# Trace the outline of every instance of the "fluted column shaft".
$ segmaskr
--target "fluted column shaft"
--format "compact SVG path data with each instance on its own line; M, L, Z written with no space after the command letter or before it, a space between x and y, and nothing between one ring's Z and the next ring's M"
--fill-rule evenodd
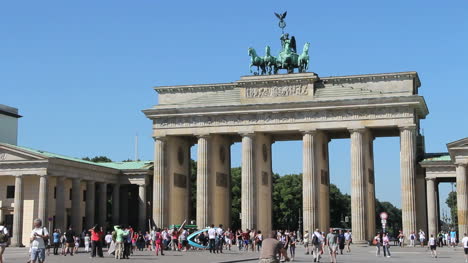
M315 143L314 138L315 132L305 132L303 135L303 215L304 229L312 233L319 225L318 200L317 201L318 191L319 179L316 172L315 166L314 145Z
M428 236L432 235L436 236L438 232L437 230L437 226L438 224L437 220L436 197L436 188L435 179L433 178L426 178L427 201L427 205L428 211L427 210L428 217Z
M15 176L15 185L14 206L13 229L13 233L11 245L15 247L19 247L23 245L22 243L23 223L23 176L19 175L20 176Z
M457 202L458 228L459 228L458 232L460 237L463 237L463 234L468 234L468 202L467 181L466 177L467 175L466 170L467 164L457 163L456 166L456 180Z
M87 181L86 184L86 206L85 211L86 229L89 229L93 227L95 223L95 181Z
M198 154L197 167L197 198L196 202L197 206L196 215L196 219L197 225L201 228L208 226L212 222L209 222L210 218L209 217L209 180L209 136L200 136L198 139L198 149L197 156Z
M81 222L82 222L81 205L82 196L81 189L81 180L78 178L73 178L72 181L72 190L71 211L71 224L75 232L79 232L78 233L82 231Z
M366 229L367 225L366 210L366 199L367 195L366 189L364 153L363 144L363 136L366 129L358 129L354 130L351 130L351 209L353 241L355 243L366 243Z
M405 236L409 236L413 231L417 233L416 220L416 192L415 181L416 183L415 171L416 157L415 159L416 145L415 141L416 137L416 127L404 127L400 129L400 144L401 184L402 216L403 232Z
M138 202L139 208L138 206L139 215L138 220L139 230L141 231L145 231L146 229L146 186L144 185L140 185L138 186L139 190L139 198Z
M155 137L155 149L153 185L153 220L157 227L160 228L166 226L167 222L165 221L166 199L166 189L165 185L166 169L165 151L166 139L162 137ZM126 191L125 196L129 194Z
M118 183L113 185L112 200L112 223L115 225L119 224L120 210L120 184ZM146 218L146 213L145 216Z
M48 179L47 175L40 175L39 184L38 213L38 218L40 218L43 222L47 222L47 216L48 186Z
M104 229L106 228L107 214L107 183L100 183L98 184L99 190L98 209L98 221L99 225L103 227Z
M62 232L66 231L66 219L65 198L65 181L66 177L60 176L56 178L56 198L55 203L56 201L55 216L55 221L56 228L60 229Z
M255 188L254 155L254 134L245 134L242 138L242 157L241 180L241 214L242 212L241 222L242 230L253 229L255 224L254 220L255 204L255 194L254 190Z

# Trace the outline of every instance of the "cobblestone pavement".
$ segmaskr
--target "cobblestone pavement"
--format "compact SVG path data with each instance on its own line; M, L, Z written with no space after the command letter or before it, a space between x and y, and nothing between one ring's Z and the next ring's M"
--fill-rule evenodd
M391 247L392 258L375 257L375 247L360 247L354 246L351 253L347 253L338 256L338 262L416 262L414 263L422 262L448 262L465 262L462 248L450 249L452 248L438 248L439 258L431 258L430 253L426 248L405 248ZM181 263L188 262L192 263L221 262L257 262L258 253L254 252L239 252L236 248L221 254L211 254L207 251L199 251L179 252L167 251L165 256L160 256L156 257L152 252L144 251L138 251L128 260L119 260L122 261L143 263L150 262L168 262ZM64 262L71 263L94 262L105 263L118 261L106 254L104 258L90 258L89 254L83 252L73 256L55 256L51 255L46 258L46 262ZM28 248L7 248L4 255L5 263L25 263L28 258ZM297 250L295 262L313 262L312 256L308 255L303 255L305 251L303 247L298 247ZM320 262L330 262L330 257L326 253Z

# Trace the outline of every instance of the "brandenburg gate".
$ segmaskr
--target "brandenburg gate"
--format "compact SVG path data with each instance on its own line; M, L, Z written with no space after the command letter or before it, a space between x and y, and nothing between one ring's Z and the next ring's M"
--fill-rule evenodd
M159 104L143 112L153 121L153 136L155 143L153 194L153 218L157 226L165 226L189 220L190 179L190 146L198 143L198 154L196 185L196 223L200 228L213 224L230 225L230 146L235 142L242 142L241 209L242 229L272 230L272 144L276 141L303 140L303 210L304 230L313 231L316 227L324 231L330 226L329 209L329 162L328 145L331 139L351 138L351 149L342 149L351 152L351 201L353 242L358 243L372 239L376 229L373 142L376 137L400 136L400 169L403 231L406 235L421 228L426 229L426 203L424 171L418 163L424 153L423 138L419 131L420 121L429 113L424 98L418 95L420 81L416 72L389 73L332 77L320 77L314 73L302 73L246 76L237 81L228 83L156 87Z

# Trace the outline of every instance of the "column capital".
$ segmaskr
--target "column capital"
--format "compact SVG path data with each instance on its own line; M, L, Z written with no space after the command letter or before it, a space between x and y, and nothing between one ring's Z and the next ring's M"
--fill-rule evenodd
M196 136L198 140L199 139L203 138L207 139L211 137L211 134L207 133L203 133L205 134L195 134L195 138Z
M416 125L406 125L404 126L400 126L398 127L400 131L404 131L407 130L412 131L416 131L416 127L417 129Z
M348 131L351 133L363 133L368 129L365 127L355 127L353 128L348 128Z
M304 135L308 134L313 135L314 135L318 132L317 131L316 129L312 129L308 130L300 130L301 134Z
M240 132L239 134L243 137L251 137L251 138L255 136L255 133L253 132Z
M435 182L437 178L431 177L426 177L425 180L427 181L431 181Z
M91 183L95 184L97 182L94 180L86 180L86 183Z
M461 161L456 161L455 164L457 167L462 167L466 168L468 165L468 163L460 162Z

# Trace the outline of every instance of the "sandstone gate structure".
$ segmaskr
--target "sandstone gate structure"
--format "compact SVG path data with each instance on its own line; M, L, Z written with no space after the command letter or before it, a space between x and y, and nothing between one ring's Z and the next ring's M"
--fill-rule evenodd
M230 225L230 145L234 142L242 142L242 173L241 220L243 229L271 230L272 208L271 202L272 174L271 146L273 142L285 140L303 140L303 208L304 230L325 229L329 226L328 200L329 182L328 142L336 138L351 138L351 171L352 227L354 242L364 242L373 238L375 227L375 198L373 152L374 137L399 136L401 143L401 191L403 222L403 232L408 233L426 227L425 179L423 171L419 168L418 161L423 156L422 137L419 132L419 122L429 114L424 98L418 95L420 81L416 72L404 72L319 78L315 73L304 73L262 76L246 76L232 83L174 86L156 87L159 97L159 105L143 111L153 122L153 135L155 142L153 197L153 219L159 227L188 220L189 206L189 161L191 144L198 143L196 223L200 228L213 223Z

